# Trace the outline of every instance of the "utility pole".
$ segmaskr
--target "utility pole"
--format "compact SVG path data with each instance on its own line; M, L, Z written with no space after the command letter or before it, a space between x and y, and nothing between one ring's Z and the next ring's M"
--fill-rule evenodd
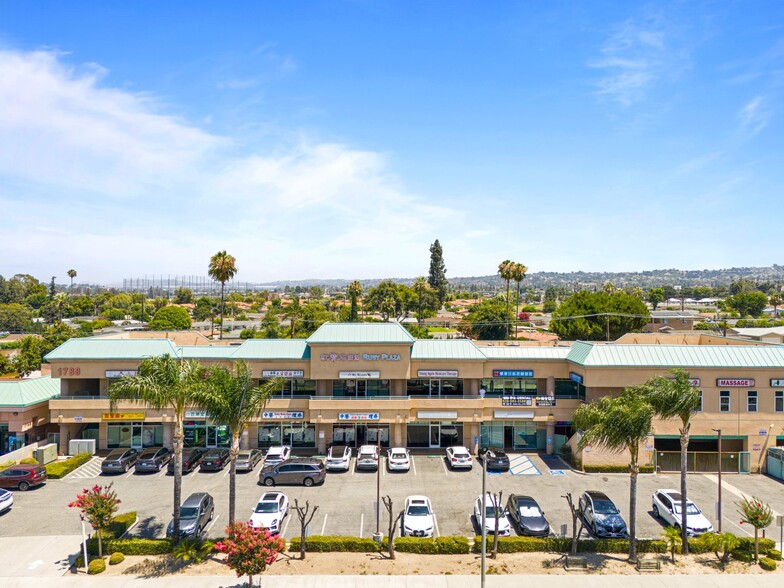
M713 429L713 431L717 432L718 438L718 496L717 509L718 529L718 533L722 532L722 429Z
M482 485L481 538L481 588L485 588L486 570L486 541L487 537L486 522L486 498L487 494L486 489L486 452L482 460Z
M381 464L381 456L380 451L381 447L380 443L381 429L379 424L376 428L377 442L377 478L376 482L377 488L376 515L376 531L374 535L374 539L379 546L381 546L382 540L382 535L380 531L380 511L381 501L380 490Z
M606 339L608 343L610 340L610 315L606 313Z

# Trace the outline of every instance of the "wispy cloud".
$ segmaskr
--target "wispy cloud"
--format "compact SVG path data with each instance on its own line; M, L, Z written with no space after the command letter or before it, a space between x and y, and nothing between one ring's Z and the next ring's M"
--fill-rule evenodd
M738 113L739 128L741 133L746 136L750 137L755 135L764 129L768 124L771 117L771 112L767 107L764 97L757 96L742 107Z

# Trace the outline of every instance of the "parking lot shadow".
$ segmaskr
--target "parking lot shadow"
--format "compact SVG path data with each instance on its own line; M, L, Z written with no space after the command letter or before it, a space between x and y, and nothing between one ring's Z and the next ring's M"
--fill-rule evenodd
M163 523L162 523L154 517L150 516L140 520L131 532L131 535L135 537L153 538L165 536L165 529Z

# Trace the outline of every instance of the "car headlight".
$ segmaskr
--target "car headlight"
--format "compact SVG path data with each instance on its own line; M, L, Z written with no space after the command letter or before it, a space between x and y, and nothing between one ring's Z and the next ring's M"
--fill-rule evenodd
M273 519L271 523L271 526L276 526L278 522L278 520L277 519Z

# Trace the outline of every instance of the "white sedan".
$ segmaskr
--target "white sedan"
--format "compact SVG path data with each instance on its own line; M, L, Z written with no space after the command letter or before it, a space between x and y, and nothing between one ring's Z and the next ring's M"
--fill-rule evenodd
M255 528L263 528L274 534L280 533L282 523L289 510L289 502L287 497L281 492L267 492L261 496L250 517L249 524Z
M454 446L446 449L446 456L448 464L452 469L463 468L471 469L473 465L473 460L467 448L463 446Z
M488 492L485 501L486 513L485 522L486 534L494 534L496 526L496 519L498 519L498 536L509 536L511 531L511 526L506 513L502 505L496 504L495 495ZM481 495L475 500L474 513L477 524L481 533L482 517L482 497Z
M432 537L435 524L435 519L430 501L426 496L418 496L417 495L406 498L403 514L402 525L402 536L427 537Z
M392 448L388 450L387 465L389 471L409 471L411 466L411 459L409 451L404 448Z

